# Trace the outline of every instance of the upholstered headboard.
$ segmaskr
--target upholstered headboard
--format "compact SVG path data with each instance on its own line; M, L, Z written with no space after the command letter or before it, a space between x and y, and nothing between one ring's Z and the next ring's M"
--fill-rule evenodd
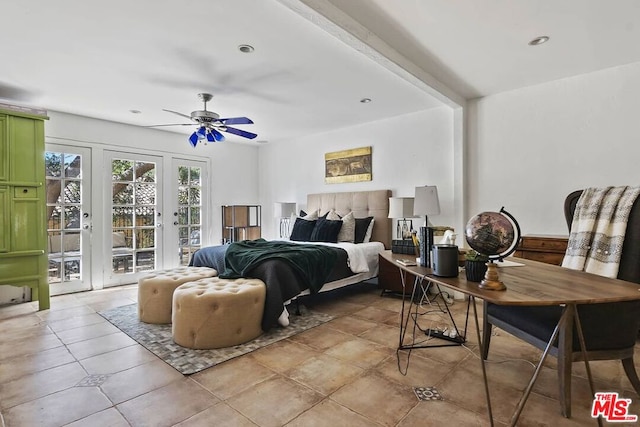
M386 249L390 249L392 236L391 227L391 219L388 218L389 206L389 197L391 197L391 190L377 190L373 191L326 193L309 194L307 197L307 211L311 212L317 210L322 214L332 209L334 209L341 217L353 211L355 218L375 217L371 240L382 242Z

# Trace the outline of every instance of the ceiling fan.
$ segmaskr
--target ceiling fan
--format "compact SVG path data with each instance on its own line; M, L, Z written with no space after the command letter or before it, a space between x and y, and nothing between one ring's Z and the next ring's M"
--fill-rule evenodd
M252 120L246 117L220 118L219 114L207 110L207 103L213 98L213 94L203 93L199 93L198 97L204 104L204 109L194 111L189 115L166 109L162 110L191 120L193 123L183 123L169 124L146 126L150 127L175 126L190 126L194 124L199 125L198 129L189 137L189 141L195 149L199 141L204 140L211 142L221 142L225 140L224 136L221 132L231 133L245 138L252 139L257 138L256 134L232 127L227 125L253 124Z

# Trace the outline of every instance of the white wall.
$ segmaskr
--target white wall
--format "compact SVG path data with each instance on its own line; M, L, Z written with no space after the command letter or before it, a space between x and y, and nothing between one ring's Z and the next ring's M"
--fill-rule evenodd
M467 193L468 210L471 215L486 210L498 210L503 206L516 217L524 234L568 234L563 212L564 197L575 189L613 185L639 185L640 131L640 63L628 65L499 94L469 102L467 154Z
M272 143L260 147L260 195L263 206L263 237L276 238L278 233L277 222L273 215L273 202L298 202L298 209L305 207L307 193L390 189L397 197L413 197L416 185L437 185L441 204L441 215L429 217L434 225L452 225L454 220L453 111L448 107L434 109L391 118L384 120L289 141ZM372 181L355 183L324 184L324 153L355 148L372 145ZM414 219L414 226L420 226L423 221Z

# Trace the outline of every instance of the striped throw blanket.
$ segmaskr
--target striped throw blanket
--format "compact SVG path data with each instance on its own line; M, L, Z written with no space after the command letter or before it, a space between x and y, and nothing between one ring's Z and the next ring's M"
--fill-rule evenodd
M568 246L561 266L613 278L617 277L623 244L625 236L629 214L635 200L640 192L640 187L623 187L589 188L585 189L577 203L572 222Z

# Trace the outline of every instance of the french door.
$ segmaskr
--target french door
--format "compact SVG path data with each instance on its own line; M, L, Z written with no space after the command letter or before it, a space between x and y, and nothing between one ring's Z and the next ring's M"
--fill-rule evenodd
M45 155L47 212L48 275L51 296L91 289L91 198L89 197L91 185L91 151L86 148L51 144L47 144Z
M206 228L204 224L203 217L207 204L206 193L203 189L203 185L207 182L206 163L202 161L179 159L173 159L172 163L173 177L172 193L173 197L172 207L173 209L171 221L171 235L168 240L174 244L169 244L169 248L178 248L171 250L169 257L172 265L186 266L194 252L200 248L207 239L205 234Z
M104 276L104 286L110 286L136 282L142 274L163 267L162 252L163 231L162 202L163 188L162 157L113 151L104 151L105 176L105 211L109 214L105 219L105 234L103 250L105 255Z

